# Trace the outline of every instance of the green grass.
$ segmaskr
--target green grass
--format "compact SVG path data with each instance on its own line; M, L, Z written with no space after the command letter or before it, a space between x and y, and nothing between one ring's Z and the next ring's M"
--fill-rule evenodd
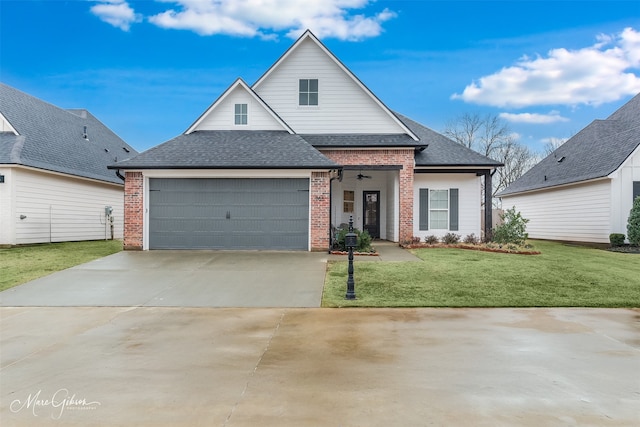
M640 255L619 253L577 246L569 246L554 242L536 241L533 245L543 254L534 256L492 253L457 249L418 249L413 251L424 262L355 262L356 301L345 301L347 262L331 263L328 267L322 303L323 307L357 306L370 307L612 307L640 307Z
M118 252L122 250L122 242L117 240L109 241L99 241L69 242L17 247L6 249L0 249L0 291L4 290L40 277L99 258Z

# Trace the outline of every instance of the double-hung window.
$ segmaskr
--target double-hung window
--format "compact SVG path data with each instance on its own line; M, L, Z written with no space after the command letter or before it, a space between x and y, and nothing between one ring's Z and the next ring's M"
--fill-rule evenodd
M421 188L419 191L419 230L446 230L455 231L459 230L459 189L455 188L445 189L433 189Z
M318 79L299 79L299 106L318 106Z
M430 190L429 195L429 206L430 228L433 229L448 229L449 207L449 190Z
M247 104L235 104L234 121L235 125L247 125L248 121L248 113Z

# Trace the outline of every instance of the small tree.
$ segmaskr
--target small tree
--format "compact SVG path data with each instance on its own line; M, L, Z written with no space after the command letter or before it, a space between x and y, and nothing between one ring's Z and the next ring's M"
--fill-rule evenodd
M635 198L628 220L627 229L627 235L629 242L633 245L640 246L640 196Z
M493 241L499 243L510 243L518 245L522 245L528 237L526 230L526 225L530 220L522 217L520 212L516 212L515 206L501 214L502 224L497 226L493 233Z

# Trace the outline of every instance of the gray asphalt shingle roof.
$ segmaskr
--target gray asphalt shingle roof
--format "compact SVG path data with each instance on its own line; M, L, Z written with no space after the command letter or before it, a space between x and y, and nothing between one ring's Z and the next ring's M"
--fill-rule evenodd
M396 116L419 137L421 141L414 141L408 134L291 134L285 131L261 131L239 130L199 131L181 135L127 160L111 165L110 168L129 169L194 169L198 168L239 169L266 168L298 169L309 168L334 168L339 166L321 153L318 149L336 148L385 147L417 147L428 145L425 150L416 154L416 166L497 167L500 163L477 153L412 120L398 114Z
M0 112L17 132L18 137L11 132L0 132L0 164L16 164L114 183L122 184L122 180L116 176L115 172L106 167L117 159L123 159L138 153L86 110L65 110L43 101L0 82ZM83 138L84 125L86 126L88 139Z
M300 136L316 148L347 148L370 147L414 147L421 144L406 134L302 134Z
M474 167L495 167L502 166L502 163L480 154L424 126L419 123L400 114L395 113L398 118L420 138L419 145L423 145L428 144L428 147L423 151L416 153L415 159L416 167L425 166L444 166L459 167L463 166Z
M527 191L535 190L606 177L618 169L640 144L640 93L605 120L595 120L575 135L505 189L499 196L504 196Z
M241 169L266 168L293 169L334 168L339 166L327 158L298 135L282 131L219 130L221 131L199 131L181 135L146 151L131 159L113 165L112 168L129 169Z

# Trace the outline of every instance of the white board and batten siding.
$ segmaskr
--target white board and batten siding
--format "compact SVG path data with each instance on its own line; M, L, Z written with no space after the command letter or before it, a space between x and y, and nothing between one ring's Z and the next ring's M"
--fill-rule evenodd
M276 130L280 131L284 130L283 126L250 94L241 86L236 86L217 106L208 113L197 126L197 130ZM247 125L235 125L235 104L247 104Z
M611 226L611 233L616 233L627 234L627 229L628 219L633 203L633 182L640 182L640 145L635 151L621 166L617 171L610 175L611 179L611 205L612 209Z
M539 239L583 242L608 243L611 226L611 183L609 178L585 183L509 196L502 198L502 204L504 209L515 207L529 222L526 227L530 238Z
M5 220L5 211L2 209L2 223L13 227L12 237L13 241L1 242L3 244L23 244L106 239L111 237L110 227L105 217L105 206L112 206L114 219L114 238L121 239L123 235L124 195L123 186L20 168L13 168L11 178L12 184L11 217Z
M294 49L287 58L276 66L265 79L253 87L254 91L273 108L284 121L297 133L305 134L324 133L405 133L402 127L382 108L330 57L312 40L306 39ZM318 79L319 106L300 106L298 98L299 92L299 79Z
M424 237L433 235L439 238L450 232L461 236L461 239L471 234L481 238L481 178L471 174L462 174L452 173L440 174L418 173L414 175L414 180L413 235L424 241ZM458 230L438 229L420 230L420 189L439 190L449 190L453 188L458 188Z

